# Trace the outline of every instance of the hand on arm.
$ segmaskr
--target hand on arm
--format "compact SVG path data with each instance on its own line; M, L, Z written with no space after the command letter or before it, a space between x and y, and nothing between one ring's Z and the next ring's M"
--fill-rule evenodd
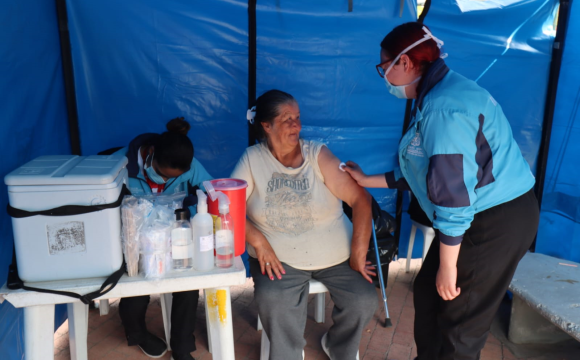
M368 175L364 173L359 165L352 161L347 161L344 170L356 181L358 185L362 187L373 188L388 188L388 184L386 182L384 174Z
M375 275L374 268L366 259L371 233L371 220L372 216L371 207L371 197L369 193L355 182L352 177L339 169L340 162L327 147L322 147L318 159L319 167L325 180L325 184L334 196L347 203L353 209L353 234L351 248L350 267L359 272L367 281L372 282L370 275Z
M440 243L440 264L436 279L436 285L438 293L443 299L448 301L454 299L460 295L461 289L456 286L457 280L457 261L461 245L461 244L453 246L447 245Z
M246 241L255 249L257 258L260 264L262 274L267 274L271 281L276 278L281 279L283 274L285 274L285 270L265 236L248 220L246 220Z

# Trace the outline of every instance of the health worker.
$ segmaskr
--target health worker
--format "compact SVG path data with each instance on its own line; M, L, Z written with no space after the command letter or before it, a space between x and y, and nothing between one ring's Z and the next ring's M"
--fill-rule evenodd
M212 179L200 162L194 158L194 147L187 135L191 125L183 118L176 118L166 124L167 131L161 134L147 133L139 135L130 142L129 146L117 151L128 157L129 189L134 196L155 193L174 193L178 191L186 191L190 194L195 194L195 190L202 187L202 182ZM199 294L198 290L173 293L171 317L171 339L172 359L177 360L194 360L190 353L196 350L194 331ZM146 327L145 318L150 296L146 295L120 299L119 312L125 331L129 347L136 345L148 356L154 358L162 357L168 351L165 341L149 332Z
M415 99L410 124L399 143L398 152L399 167L384 174L366 175L356 163L348 161L346 170L363 187L389 188L411 190L436 230L436 237L414 282L414 301L415 311L414 334L419 360L478 359L489 332L492 321L519 262L531 245L536 234L539 216L538 204L532 189L535 179L514 138L508 121L496 100L476 83L449 69L441 57L440 47L444 44L434 36L427 27L416 21L395 27L381 42L380 63L376 67L389 92L400 99Z

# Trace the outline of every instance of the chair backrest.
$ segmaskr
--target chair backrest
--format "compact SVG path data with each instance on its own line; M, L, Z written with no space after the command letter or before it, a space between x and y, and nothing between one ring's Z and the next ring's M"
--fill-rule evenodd
M375 223L375 230L377 239L388 237L393 235L391 234L395 232L397 226L396 223L396 219L387 212L381 209L377 201L372 197L371 207L372 211L372 216ZM343 202L343 211L352 222L352 208L345 202Z

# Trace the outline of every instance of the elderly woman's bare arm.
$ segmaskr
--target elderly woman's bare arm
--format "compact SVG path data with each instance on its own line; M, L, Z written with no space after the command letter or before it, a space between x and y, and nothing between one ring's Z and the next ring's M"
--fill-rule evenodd
M366 190L358 185L348 173L344 172L339 169L340 160L325 146L321 150L318 159L318 164L324 178L325 184L328 188L336 197L345 202L352 208L353 212L352 220L353 226L353 236L352 240L350 266L355 270L361 273L364 278L371 282L372 281L369 275L376 275L372 270L374 268L366 262L366 255L368 250L371 233L371 220L372 216L371 205L371 196Z

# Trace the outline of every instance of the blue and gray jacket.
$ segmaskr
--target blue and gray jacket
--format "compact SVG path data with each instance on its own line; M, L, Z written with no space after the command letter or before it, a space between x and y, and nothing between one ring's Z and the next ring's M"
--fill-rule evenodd
M440 241L448 246L461 243L464 233L470 226L475 214L523 195L534 186L535 179L512 134L511 127L500 106L487 91L472 81L450 70L440 58L433 64L425 75L414 108L410 125L400 141L398 152L399 168L385 174L389 188L410 189L438 232Z
M130 142L129 146L119 150L115 153L125 155L128 159L128 163L127 167L129 179L128 187L133 195L142 195L151 193L151 189L141 171L138 162L139 150L141 146L154 144L155 139L160 135L153 133L146 133L138 136ZM204 190L202 183L204 181L211 180L212 178L203 166L197 159L193 158L190 169L178 177L169 179L166 184L164 192L169 193L173 193L176 191L186 191L190 196L193 190L196 186Z

